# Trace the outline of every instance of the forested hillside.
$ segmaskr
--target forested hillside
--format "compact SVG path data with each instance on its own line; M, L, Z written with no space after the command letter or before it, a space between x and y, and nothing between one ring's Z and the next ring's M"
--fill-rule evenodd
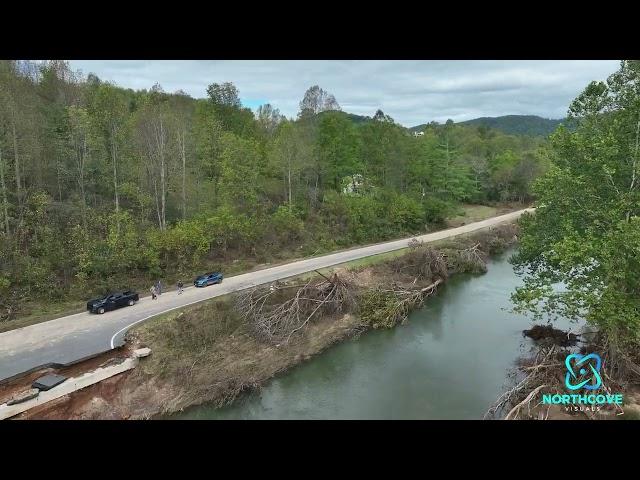
M291 255L302 255L424 231L444 220L460 202L529 201L531 181L545 169L538 151L544 140L505 134L491 129L449 124L428 126L424 137L416 138L379 110L370 119L342 113L335 98L317 86L308 88L295 121L285 119L268 103L254 112L242 106L237 89L232 83L211 84L198 100L181 92L167 93L159 85L137 92L104 82L92 74L84 78L60 61L41 63L0 61L0 320L14 317L29 301L80 298L106 290L179 275L187 279L199 268L212 268L250 257L258 262Z
M508 134L530 135L535 136L542 136L546 137L552 133L562 124L567 124L567 119L549 119L531 115L507 115L498 117L483 117L460 123L464 125L477 126L483 125L487 127L496 129Z
M463 125L479 127L485 127L497 130L510 135L524 135L548 137L552 133L562 124L572 129L576 123L571 120L565 119L549 119L531 115L507 115L498 117L483 117L457 123L459 125ZM422 131L428 124L425 124L410 128L413 131Z

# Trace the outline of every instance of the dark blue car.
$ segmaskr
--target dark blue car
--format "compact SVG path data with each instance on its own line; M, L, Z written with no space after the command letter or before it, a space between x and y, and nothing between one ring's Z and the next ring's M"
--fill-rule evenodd
M199 287L204 287L209 285L218 284L222 282L223 278L223 274L219 272L212 272L214 273L209 273L202 275L198 277L194 280L194 286Z
M139 301L139 293L132 291L127 291L123 292L117 292L109 294L97 299L91 300L87 303L87 310L93 313L103 314L107 311L114 310L126 306L132 306Z

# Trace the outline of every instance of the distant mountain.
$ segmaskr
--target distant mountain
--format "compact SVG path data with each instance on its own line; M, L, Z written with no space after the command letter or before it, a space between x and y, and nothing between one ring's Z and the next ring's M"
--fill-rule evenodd
M534 136L547 136L555 130L559 125L563 123L570 127L571 126L567 119L548 119L532 115L507 115L498 117L483 117L457 123L463 125L467 125L484 126L498 130L508 134L516 134ZM427 125L423 124L410 128L411 131L422 131Z

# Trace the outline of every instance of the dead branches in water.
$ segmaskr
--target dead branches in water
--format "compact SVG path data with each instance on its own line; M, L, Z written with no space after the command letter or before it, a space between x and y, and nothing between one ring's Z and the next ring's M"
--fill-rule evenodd
M236 297L236 309L258 338L269 341L283 341L288 342L292 335L304 328L318 314L328 315L347 311L353 304L350 286L335 274L329 280L326 276L324 281L318 282L312 280L303 285L275 285L255 288L241 293ZM291 294L291 288L296 288L295 293Z
M545 385L558 383L554 378L548 379L546 377L555 375L552 367L557 367L562 364L558 363L556 346L552 345L548 348L541 348L534 359L531 366L521 368L527 373L524 379L515 386L502 394L484 415L484 419L496 416L502 410L506 408L511 407L504 419L519 419L524 406L530 413L531 403L536 395ZM539 385L532 389L532 385Z
M368 291L361 296L360 303L360 316L364 324L368 325L375 329L380 328L389 328L400 322L404 321L410 312L421 304L429 296L435 293L438 285L444 280L438 279L435 283L423 288L412 288L393 286L389 289L383 288L379 288Z

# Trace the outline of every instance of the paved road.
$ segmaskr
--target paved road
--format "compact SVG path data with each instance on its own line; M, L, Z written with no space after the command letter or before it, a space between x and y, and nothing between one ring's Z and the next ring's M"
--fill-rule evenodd
M311 271L374 255L405 248L412 238L426 242L430 242L474 231L516 219L523 213L534 209L525 209L459 227L410 238L353 249L319 257L312 258L227 278L221 284L202 288L188 287L181 296L174 291L164 292L155 302L149 297L142 298L136 305L98 315L85 312L67 316L0 334L0 380L4 379L46 364L66 364L122 345L125 331L134 325L159 314L178 308L232 292L290 277Z

